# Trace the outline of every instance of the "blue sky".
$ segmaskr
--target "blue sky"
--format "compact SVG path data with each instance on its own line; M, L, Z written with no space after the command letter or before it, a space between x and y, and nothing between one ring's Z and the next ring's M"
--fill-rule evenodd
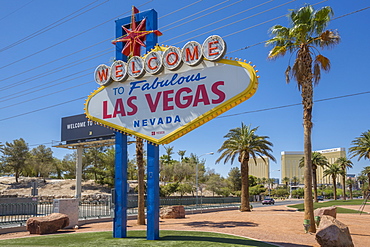
M228 56L245 59L252 62L259 71L259 88L252 98L166 146L174 146L175 152L186 149L186 154L194 153L200 155L211 152L216 154L202 156L206 161L206 166L225 176L232 167L240 164L214 164L219 155L217 151L224 141L223 137L230 129L241 126L241 122L254 127L259 126L257 134L269 136L274 145L273 154L277 161L270 166L271 177L280 177L280 152L285 151L303 151L302 111L300 94L295 83L286 84L284 74L286 67L293 62L294 57L288 56L272 61L267 59L269 48L259 43L269 39L268 29L275 24L288 25L286 15L289 9L297 9L308 1L297 1L274 0L267 1L228 0L173 1L167 0L147 0L125 1L120 0L74 1L18 0L16 5L13 1L1 1L0 18L0 142L5 143L21 138L25 139L31 148L43 144L49 147L60 140L60 118L83 113L85 99L98 86L93 80L94 68L103 63L109 65L115 56L115 47L110 42L115 36L115 20L129 15L133 4L141 10L155 9L158 13L158 25L163 34L159 39L160 44L173 45L181 48L187 41L194 40L202 43L209 35L216 34L224 38L228 48ZM315 89L314 98L312 144L314 150L343 147L348 151L352 141L370 128L369 102L370 98L368 48L370 15L367 1L330 0L326 1L313 0L308 2L318 8L331 5L336 16L327 29L337 29L342 37L341 43L332 49L319 51L331 60L331 71L323 74L320 83ZM358 174L364 166L370 165L369 161L354 159L354 168L348 172ZM53 148L54 156L61 158L72 150ZM162 146L160 152L165 153Z

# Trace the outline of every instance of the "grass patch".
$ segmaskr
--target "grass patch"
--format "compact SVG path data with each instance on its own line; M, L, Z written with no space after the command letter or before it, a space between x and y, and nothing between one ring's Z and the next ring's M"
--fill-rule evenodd
M223 234L208 232L176 231L170 231L164 230L160 232L160 240L146 240L146 231L127 231L127 238L112 238L112 232L79 233L65 234L62 233L54 235L12 239L10 240L0 240L0 246L65 246L69 247L86 246L90 247L95 246L103 247L104 246L128 246L132 247L151 246L166 246L187 247L200 246L204 247L223 246L240 246L263 247L269 247L276 246L265 243L241 237Z
M358 205L360 209L360 205L362 205L363 201L364 200L331 200L333 201L328 201L317 203L314 202L314 209L320 208L323 207L338 206L339 208L337 208L337 213L362 213L360 212L361 211L342 208L341 209L340 206L347 205ZM303 203L301 204L291 205L287 207L289 207L298 209L298 211L304 211L304 205Z

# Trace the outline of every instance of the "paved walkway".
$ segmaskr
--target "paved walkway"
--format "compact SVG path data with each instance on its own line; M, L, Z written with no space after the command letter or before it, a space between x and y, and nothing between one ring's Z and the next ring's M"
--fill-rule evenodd
M231 234L252 238L282 246L289 247L298 247L319 246L316 241L314 234L308 234L304 233L303 222L303 213L284 206L266 206L257 208L250 212L240 212L237 210L231 210L208 213L196 214L188 214L185 219L170 219L160 220L160 230L179 230L202 231L207 231ZM357 214L338 214L337 219L347 225L350 230L355 247L363 247L370 246L370 214L365 213L361 215ZM86 224L75 230L61 230L67 233L76 232L107 231L112 231L112 222ZM0 235L0 239L30 236L28 232L20 232ZM141 226L136 224L136 220L128 220L128 230L146 230L146 226ZM359 206L348 206L351 208L358 210ZM370 212L370 204L364 211Z

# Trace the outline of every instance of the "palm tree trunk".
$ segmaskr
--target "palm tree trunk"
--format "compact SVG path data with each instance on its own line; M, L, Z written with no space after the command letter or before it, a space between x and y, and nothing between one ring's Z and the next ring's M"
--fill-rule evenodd
M344 174L342 176L342 186L343 184L342 194L343 200L346 200L346 191L345 182L346 178L346 174L344 171Z
M313 181L314 197L314 201L317 202L318 202L317 195L317 174L316 169L313 169Z
M249 195L249 182L248 178L249 176L248 159L244 159L241 163L241 175L242 181L241 198L241 202L240 211L243 212L247 211L250 212Z
M136 141L136 155L138 170L138 213L137 224L140 225L145 225L145 200L144 196L145 192L144 181L144 170L143 149L143 140L137 136Z
M300 81L298 82L301 87L301 93L303 109L304 142L304 160L305 164L304 173L304 206L305 210L304 219L310 220L310 227L309 232L314 233L316 232L316 228L314 218L313 208L312 187L312 145L311 141L312 121L313 94L312 75L312 60L309 49L307 45L303 45L299 50L297 56L298 61L299 59L299 64L302 68L301 70Z
M351 183L350 185L349 183L350 197L351 201L353 199L353 195L352 188L353 188Z
M337 196L336 185L336 179L333 175L332 180L333 178L333 188L334 192L333 190L334 196L334 200L337 200Z

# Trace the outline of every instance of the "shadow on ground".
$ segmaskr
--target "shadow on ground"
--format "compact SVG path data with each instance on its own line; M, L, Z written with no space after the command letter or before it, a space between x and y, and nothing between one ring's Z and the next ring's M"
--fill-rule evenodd
M271 244L275 244L280 246L289 247L313 247L310 245L294 244L290 243L280 242L270 242Z
M241 239L225 238L211 237L191 236L166 236L160 238L160 241L192 241L209 242L220 243L236 245L254 246L263 247L269 247L274 246L269 244L253 240L247 239Z
M207 227L222 228L241 227L257 227L258 225L258 224L250 222L238 221L225 221L221 222L205 221L197 221L193 222L186 223L183 225L194 227Z

